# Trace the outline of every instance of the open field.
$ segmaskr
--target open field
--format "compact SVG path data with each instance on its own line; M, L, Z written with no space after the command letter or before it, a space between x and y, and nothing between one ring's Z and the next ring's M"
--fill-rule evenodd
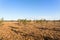
M60 40L60 21L45 21L41 22L37 21L25 22L27 21L21 22L17 21L19 22L15 21L17 22L13 21L15 22L6 21L8 22L4 21L6 22L2 22L2 25L0 22L0 40Z

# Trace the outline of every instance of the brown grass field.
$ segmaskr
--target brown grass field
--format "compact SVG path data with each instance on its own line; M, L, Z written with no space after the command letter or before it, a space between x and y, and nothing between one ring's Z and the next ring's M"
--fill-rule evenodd
M9 21L5 21L1 23L0 24L0 40L60 40L60 21L46 21L48 22L44 21L42 22L37 21L36 23L36 21L26 22L25 23L21 22L17 22L13 21L15 22Z

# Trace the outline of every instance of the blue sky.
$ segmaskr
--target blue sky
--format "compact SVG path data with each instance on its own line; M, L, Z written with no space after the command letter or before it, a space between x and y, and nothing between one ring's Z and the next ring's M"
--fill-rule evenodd
M22 19L26 19L24 18L29 19L42 19L40 18L47 19L51 19L49 20L54 19L60 19L60 0L0 0L0 18L3 17L3 18L8 20L9 19L20 19L18 18Z

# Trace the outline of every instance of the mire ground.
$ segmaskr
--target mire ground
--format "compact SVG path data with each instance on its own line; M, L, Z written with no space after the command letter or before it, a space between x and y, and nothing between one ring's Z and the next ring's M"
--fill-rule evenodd
M49 21L51 22L42 22L44 23L37 22L39 23L35 22L27 22L26 24L15 22L3 22L1 26L0 24L0 40L60 40L60 22L58 21L59 22L55 22Z

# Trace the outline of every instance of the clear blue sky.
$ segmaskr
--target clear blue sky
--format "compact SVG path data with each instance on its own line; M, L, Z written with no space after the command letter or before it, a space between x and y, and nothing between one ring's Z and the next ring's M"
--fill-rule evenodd
M25 19L23 18L32 19L39 19L43 18L48 19L60 19L60 0L0 0L0 18L3 17L5 18L3 19L20 19L18 18Z

